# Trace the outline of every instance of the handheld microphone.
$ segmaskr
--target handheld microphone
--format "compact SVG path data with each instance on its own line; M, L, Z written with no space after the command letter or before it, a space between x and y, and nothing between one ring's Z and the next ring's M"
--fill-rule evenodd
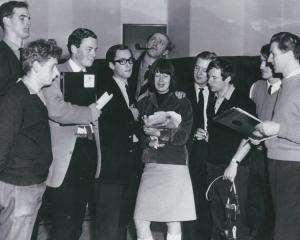
M138 43L135 44L135 49L138 50L147 50L152 48L142 47L140 47L142 46Z

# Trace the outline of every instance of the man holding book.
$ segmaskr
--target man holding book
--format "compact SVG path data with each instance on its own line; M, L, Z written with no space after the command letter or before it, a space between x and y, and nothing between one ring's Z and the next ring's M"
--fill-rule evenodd
M300 99L299 95L300 89L300 66L299 62L300 52L300 40L298 36L287 32L281 32L272 36L271 41L270 55L268 59L273 65L276 73L282 73L283 76L281 89L278 95L273 112L271 121L265 121L256 127L259 132L265 136L269 136L278 135L276 137L266 141L269 175L272 196L276 215L274 231L274 240L284 239L295 240L300 238L300 234L298 224L300 221L300 204L299 200L300 194L300 113Z
M270 190L268 182L266 151L263 141L260 143L256 142L252 152L251 153L251 157L249 169L250 169L250 174L249 179L251 183L248 190L249 202L249 206L252 210L249 215L249 219L251 227L251 235L256 237L258 239L270 239L273 225L273 209L270 198ZM256 105L256 116L262 121L270 120L272 118L272 114L281 84L281 74L275 73L273 65L269 62L267 62L270 52L270 44L266 44L261 49L260 53L261 63L260 67L261 73L263 79L255 82L251 87L249 95ZM233 158L236 161L241 162L246 154L250 151L252 145L248 142L242 141L236 153ZM232 164L225 170L224 177L230 179L234 179L237 172L237 164Z

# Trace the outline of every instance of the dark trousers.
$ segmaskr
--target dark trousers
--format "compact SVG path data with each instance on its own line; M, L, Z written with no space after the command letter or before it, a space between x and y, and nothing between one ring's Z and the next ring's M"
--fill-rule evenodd
M266 156L266 151L262 148L260 149L254 149L251 153L249 160L249 178L248 197L247 212L250 226L251 236L258 240L270 240L273 232L274 220L274 211L271 196L271 192L268 175L268 171L267 167L268 163Z
M273 160L269 159L269 176L272 196L275 212L274 240L299 240L300 238L300 171L300 162L288 161Z
M68 170L61 186L57 188L48 188L49 195L54 205L54 210L53 223L51 231L51 240L74 240L79 239L82 232L82 225L84 218L87 204L93 185L97 161L97 153L95 141L91 141L86 138L78 138L76 142Z
M191 147L191 151L189 163L189 169L193 188L194 196L197 218L197 220L193 221L187 221L182 223L183 229L183 236L184 240L206 240L210 239L211 231L210 232L211 220L209 208L209 204L205 197L206 187L207 189L207 184L206 163L208 155L207 143L204 141L194 141Z
M230 191L231 185L232 185L230 181L220 179L215 182L213 186L209 195L210 199L210 206L212 217L212 239L217 240L222 239L220 235L224 227L225 219L225 207ZM237 227L237 235L238 239L247 239L249 236L249 228L247 220L246 207L248 179L249 172L248 167L244 166L239 166L237 175L235 179L236 188L238 196L240 208L240 215L238 216ZM208 183L212 182L217 176L223 175L227 165L219 164L215 164L207 163L207 173Z
M96 197L96 227L97 239L102 240L125 240L127 232L127 227L129 223L133 218L133 214L135 203L137 193L138 185L137 181L129 184L109 183L100 181L96 183L95 199Z

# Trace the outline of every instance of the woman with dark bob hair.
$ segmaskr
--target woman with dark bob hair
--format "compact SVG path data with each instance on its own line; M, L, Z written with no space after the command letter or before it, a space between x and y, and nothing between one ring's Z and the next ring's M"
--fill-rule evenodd
M153 64L150 70L149 77L149 82L153 92L139 102L139 110L143 125L143 133L141 137L142 148L143 148L142 160L145 164L138 193L134 216L135 224L137 231L138 240L153 240L150 225L152 221L159 222L166 222L168 229L167 240L181 240L181 222L184 221L196 220L193 192L188 167L187 168L188 154L186 147L186 143L190 134L193 119L191 105L187 98L178 99L175 95L176 86L175 71L173 66L168 60L162 59L158 59Z

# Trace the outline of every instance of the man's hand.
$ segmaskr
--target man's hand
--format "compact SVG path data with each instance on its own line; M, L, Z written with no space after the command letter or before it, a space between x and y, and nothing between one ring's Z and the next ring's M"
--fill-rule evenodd
M195 132L193 137L195 138L193 139L199 140L197 141L203 140L207 141L208 139L208 132L206 130L199 128L197 128L196 132Z
M146 135L151 136L160 137L160 131L158 129L150 127L145 127L144 125L144 128L143 128Z
M135 121L138 121L139 116L139 112L137 108L136 109L133 105L128 108L131 110L131 111L133 115Z
M259 124L255 127L259 132L265 136L270 136L277 135L279 132L280 126L281 125L275 122L270 121L266 121L264 122Z
M237 172L238 164L235 162L231 161L227 168L225 169L223 179L226 179L231 181L232 182L233 182L236 176Z
M92 117L92 122L93 122L97 121L101 114L101 110L100 110L96 107L96 103L93 103L88 106L90 108Z
M182 99L182 98L186 97L186 93L182 91L175 91L175 95L178 99Z

